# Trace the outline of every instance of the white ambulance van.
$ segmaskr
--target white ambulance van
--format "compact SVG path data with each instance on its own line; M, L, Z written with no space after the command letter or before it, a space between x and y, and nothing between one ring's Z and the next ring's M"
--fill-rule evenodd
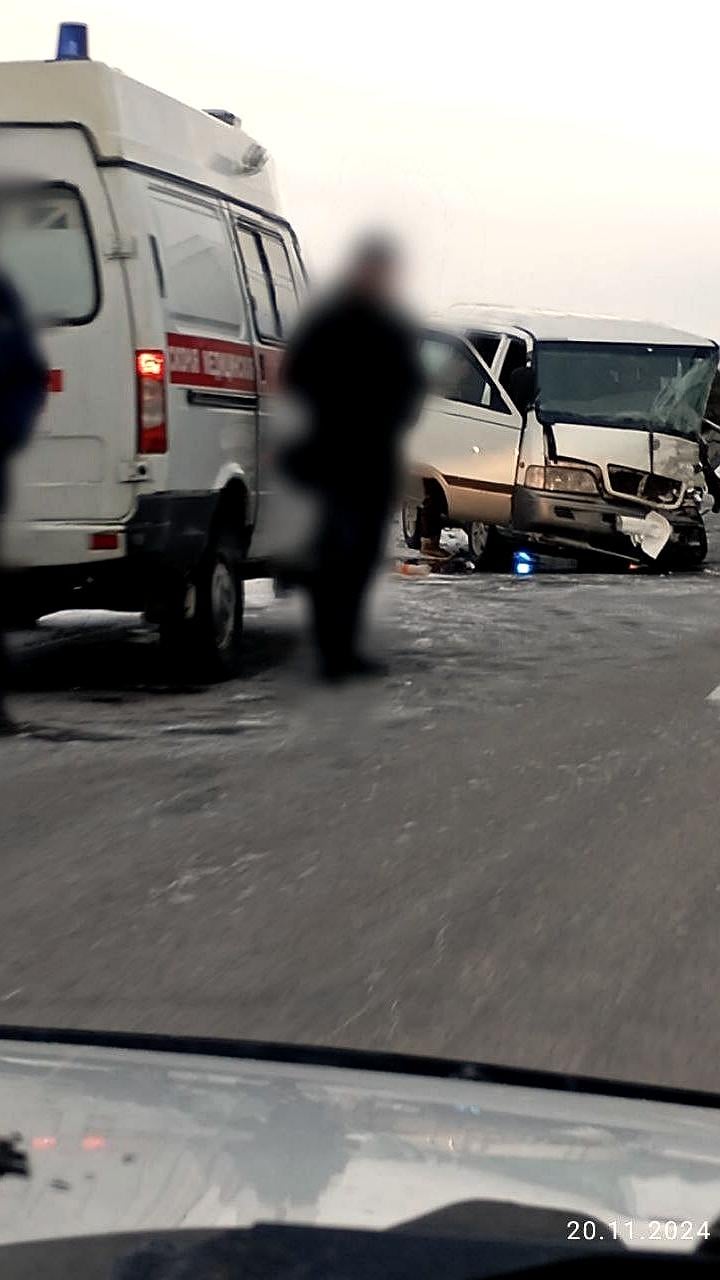
M69 58L43 63L11 63L0 66L0 267L13 277L38 323L50 368L48 401L31 445L17 460L2 553L8 573L9 614L31 619L57 609L78 606L141 610L159 626L170 651L192 655L206 670L228 674L237 668L243 608L243 579L267 572L276 536L267 494L272 482L263 442L269 397L306 281L296 237L280 213L268 156L229 113L197 111L83 56L71 41Z

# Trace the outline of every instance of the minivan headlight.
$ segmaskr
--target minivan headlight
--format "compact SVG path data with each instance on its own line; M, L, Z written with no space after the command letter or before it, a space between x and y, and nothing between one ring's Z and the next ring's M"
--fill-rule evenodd
M527 469L525 482L526 486L558 493L571 494L596 494L600 491L597 480L592 471L577 467L551 466L546 467L532 466Z
M698 509L702 508L706 495L706 489L697 486L687 488L683 502L683 505L693 506Z

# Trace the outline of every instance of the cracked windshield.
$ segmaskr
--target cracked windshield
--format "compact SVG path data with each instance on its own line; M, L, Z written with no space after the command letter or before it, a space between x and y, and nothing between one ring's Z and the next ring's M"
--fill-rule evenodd
M0 68L0 1269L5 1276L169 1277L263 1275L480 1276L572 1263L702 1265L720 1249L720 950L717 836L720 783L720 184L710 149L720 12L703 0L674 24L645 0L580 11L567 0L500 8L371 0L351 13L323 0L258 9L218 0L205 12L186 4L7 2Z

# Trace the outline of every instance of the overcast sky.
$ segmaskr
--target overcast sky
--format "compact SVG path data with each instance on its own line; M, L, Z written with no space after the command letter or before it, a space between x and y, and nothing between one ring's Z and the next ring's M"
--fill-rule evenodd
M720 337L720 171L716 147L720 17L719 0L653 0L515 0L490 4L457 0L362 0L270 0L258 5L235 0L124 0L122 6L91 0L65 8L50 0L4 0L2 27L2 59L53 57L57 22L63 19L89 22L91 55L196 106L224 106L241 115L245 128L273 152L286 206L316 271L325 268L359 225L390 225L403 234L411 250L417 294L428 307L461 300L537 305L652 317Z

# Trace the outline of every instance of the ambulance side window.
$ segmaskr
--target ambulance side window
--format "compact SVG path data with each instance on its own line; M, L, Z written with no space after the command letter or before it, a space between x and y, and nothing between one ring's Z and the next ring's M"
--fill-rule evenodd
M259 336L274 341L280 341L288 338L298 311L298 300L296 286L288 253L280 236L260 228L254 228L238 223L235 229L243 260Z
M300 300L304 297L307 290L307 279L297 246L292 236L283 239L283 245L290 262L292 278L294 282L296 295Z
M281 335L281 326L275 303L275 298L267 262L261 248L259 233L236 223L236 232L238 243L242 256L258 335L273 340L279 339Z
M152 201L158 235L159 251L168 309L176 326L186 330L196 327L226 332L234 338L248 336L249 331L228 228L220 209L208 202L152 188Z
M298 301L290 263L285 246L280 238L267 234L263 234L262 243L274 290L276 306L280 321L281 333L287 338L298 312Z

